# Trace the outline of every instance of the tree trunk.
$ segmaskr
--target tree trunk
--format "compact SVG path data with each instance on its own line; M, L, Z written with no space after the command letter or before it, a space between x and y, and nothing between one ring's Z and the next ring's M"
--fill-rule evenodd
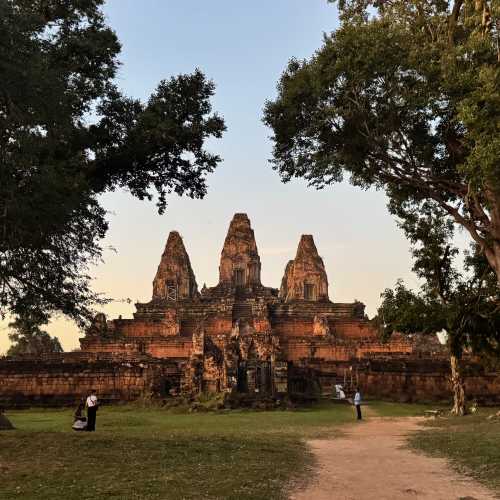
M500 239L498 240L496 239L493 244L493 256L492 260L493 260L495 266L494 268L497 276L497 280L500 286Z
M451 378L451 382L452 386L454 403L453 406L452 413L458 416L463 416L467 414L465 391L465 385L461 367L461 356L450 352Z
M486 257L490 265L495 271L499 285L500 285L500 193L498 189L486 186L485 194L489 204L490 226L491 246L484 249Z

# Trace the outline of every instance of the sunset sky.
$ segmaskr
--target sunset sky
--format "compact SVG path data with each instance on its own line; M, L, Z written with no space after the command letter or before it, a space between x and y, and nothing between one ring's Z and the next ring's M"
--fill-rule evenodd
M268 162L271 155L270 131L262 123L262 109L266 99L275 97L276 82L290 57L308 58L321 44L323 34L338 27L337 9L323 0L258 0L253 2L182 0L110 0L104 9L123 46L118 83L129 96L146 99L161 79L199 67L217 85L214 109L224 116L228 129L222 140L210 142L210 149L220 154L225 162L208 178L209 192L204 200L171 198L166 214L159 216L153 203L141 202L122 191L104 196L103 203L109 211L110 229L105 242L105 261L95 269L95 289L116 300L104 309L111 317L132 315L133 306L121 301L128 298L144 302L151 298L152 282L168 233L175 229L182 234L200 288L216 285L220 253L229 222L235 212L246 212L252 222L262 263L262 280L264 285L278 287L287 261L293 258L301 233L312 234L326 266L330 284L330 298L339 302L362 300L370 316L375 313L381 291L401 277L414 286L408 244L386 208L384 193L353 188L346 183L320 191L309 188L301 181L283 184ZM49 332L58 336L66 351L76 348L81 334L72 323L60 318L50 325ZM0 325L0 353L8 349L6 322Z

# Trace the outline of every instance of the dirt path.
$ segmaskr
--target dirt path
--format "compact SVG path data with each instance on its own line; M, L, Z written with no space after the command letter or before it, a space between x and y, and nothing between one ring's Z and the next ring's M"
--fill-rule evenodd
M310 485L306 489L294 492L291 496L291 500L391 500L410 499L455 500L494 500L495 496L476 482L453 471L444 459L426 457L403 447L407 435L418 428L419 418L388 419L371 418L367 421L347 428L345 434L337 439L309 441L319 467Z

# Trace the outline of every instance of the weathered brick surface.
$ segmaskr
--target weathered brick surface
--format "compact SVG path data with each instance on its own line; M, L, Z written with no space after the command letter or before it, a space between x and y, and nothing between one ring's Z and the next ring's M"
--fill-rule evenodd
M114 362L87 363L83 364L63 363L44 363L31 361L0 362L0 404L12 405L39 404L63 404L72 403L79 397L85 396L91 388L95 388L102 397L106 399L132 400L140 396L144 391L148 383L149 377L146 369L137 365L133 366L120 365Z
M172 231L169 235L156 275L153 282L153 300L165 300L192 299L198 296L198 289L194 273L192 269L189 257L184 246L183 240L177 231Z
M288 262L282 282L280 290L280 298L287 302L304 299L310 301L328 301L328 280L323 261L317 251L312 235L302 235L301 239L299 243L295 259ZM309 296L308 293L307 287L309 287Z
M221 285L236 286L242 286L261 285L261 265L253 230L246 214L235 214L230 224L229 228L222 251L219 269L219 280ZM241 273L237 276L237 271ZM236 279L241 280L236 283Z
M314 391L325 394L333 394L335 384L343 384L349 391L358 385L366 398L372 398L404 402L451 401L450 373L449 364L445 358L438 359L424 357L420 358L398 355L391 357L380 356L369 359L331 360L320 358L304 358L295 362L289 376L296 384L305 380ZM471 359L465 363L467 397L471 399L475 399L482 404L500 404L500 373L488 373L482 365Z

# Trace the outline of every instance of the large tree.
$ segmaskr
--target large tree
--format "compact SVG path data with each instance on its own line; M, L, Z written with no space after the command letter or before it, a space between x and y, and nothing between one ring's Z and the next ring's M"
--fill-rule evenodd
M500 282L500 94L499 2L481 0L345 0L338 2L341 18L341 28L325 37L323 45L310 60L291 60L279 82L277 99L266 103L264 120L274 131L274 165L284 181L300 176L319 189L341 180L346 172L355 186L384 188L390 199L417 204L429 199L466 230L484 255Z
M17 318L9 324L11 331L9 338L12 344L7 352L7 356L32 355L39 356L44 354L64 352L57 337L52 337L40 327L47 323L46 319L42 316L41 317L29 316L22 316Z
M90 287L89 267L101 258L100 240L105 234L108 226L99 195L122 187L139 199L152 199L155 194L160 213L164 210L168 193L200 198L206 193L205 176L216 168L221 158L205 150L206 139L219 138L225 129L224 120L212 112L210 100L215 87L199 70L161 81L146 103L124 96L113 82L119 63L120 44L114 32L106 24L102 8L103 0L0 0L0 315L48 317L55 312L60 312L82 323L89 317L91 306L102 299Z
M412 244L414 261L413 269L422 282L420 291L411 290L400 280L394 289L386 289L382 294L382 302L375 320L386 337L395 331L405 333L434 334L446 331L451 367L451 381L454 403L453 412L458 415L467 414L465 384L462 368L462 358L465 349L477 355L498 357L500 353L500 291L495 274L476 244L465 255L463 270L459 271L455 261L460 251L453 245L454 225L448 216L433 203L425 202L417 207L407 204L400 205L397 212L400 224Z

